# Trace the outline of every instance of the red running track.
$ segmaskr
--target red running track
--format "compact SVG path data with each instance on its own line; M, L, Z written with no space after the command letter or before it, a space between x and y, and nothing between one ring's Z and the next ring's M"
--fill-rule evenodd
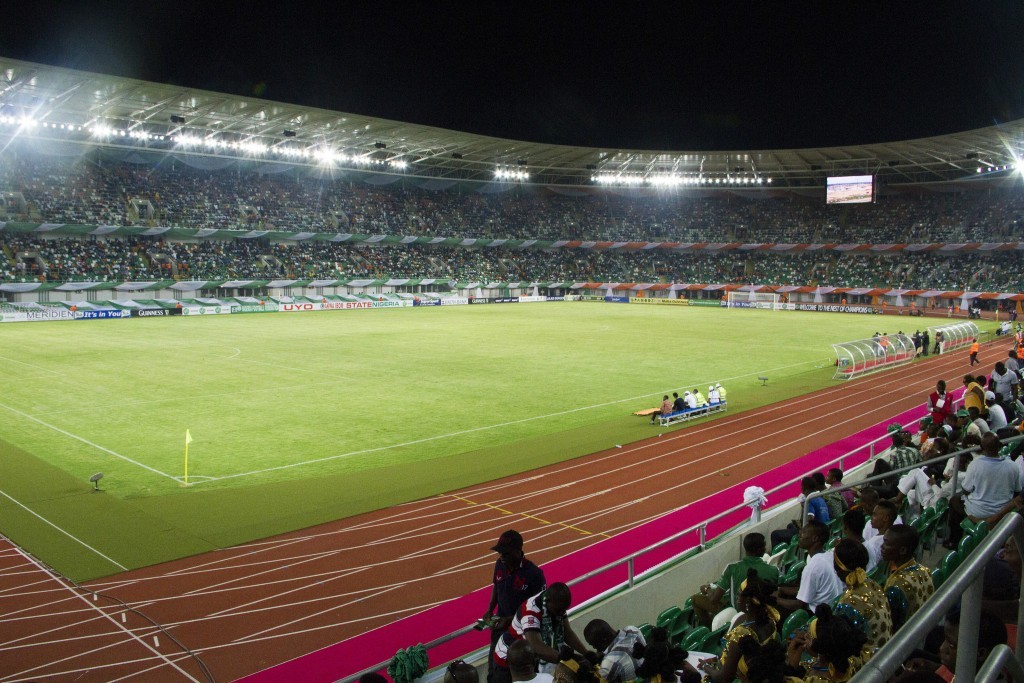
M90 582L86 588L118 599L162 625L162 634L131 612L121 624L120 608L108 600L89 601L9 546L0 550L0 680L203 680L194 661L167 637L170 633L201 658L219 681L232 680L357 635L473 591L488 583L495 555L488 549L503 530L514 526L526 536L528 557L542 565L638 526L745 479L751 478L923 403L938 378L955 387L969 370L964 353L928 358L911 365L741 414L734 414L649 439L522 474L339 521ZM983 348L982 360L993 364L1005 351L990 344Z

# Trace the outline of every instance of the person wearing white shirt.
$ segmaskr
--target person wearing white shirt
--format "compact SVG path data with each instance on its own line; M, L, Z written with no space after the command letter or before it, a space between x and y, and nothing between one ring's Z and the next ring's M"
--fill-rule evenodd
M1001 442L992 432L982 438L982 455L974 459L967 469L962 488L967 495L965 503L965 513L974 520L997 518L993 524L1008 511L1015 498L1021 491L1021 481L1020 470L1014 461L1002 459L999 454Z
M991 391L986 391L986 404L988 408L988 425L993 432L997 432L1008 424L1005 412L1002 406L996 402L996 397L995 393Z

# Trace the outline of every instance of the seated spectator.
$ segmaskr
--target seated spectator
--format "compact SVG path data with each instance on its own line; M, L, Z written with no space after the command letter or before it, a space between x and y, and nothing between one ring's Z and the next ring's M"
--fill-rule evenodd
M728 565L722 575L715 584L702 586L699 594L691 596L695 619L698 624L710 627L714 615L729 605L737 607L734 603L740 585L746 580L750 570L755 571L763 580L777 585L779 581L779 569L764 562L763 556L766 552L765 537L759 533L750 533L743 538L744 559Z
M659 412L652 413L650 423L653 426L657 421L658 417L667 417L674 411L673 402L669 399L668 395L664 395Z
M988 417L987 422L990 430L998 434L999 430L1006 428L1008 424L1006 413L1002 405L997 402L997 398L995 393L991 391L987 391L985 395L986 403L988 410Z
M831 520L828 509L823 497L816 496L807 500L807 508L808 520L812 519L827 525ZM799 533L800 525L794 520L785 529L771 531L771 538L772 547L789 541ZM813 493L818 492L818 485L813 477L804 477L801 481L801 498L805 499Z
M994 434L988 433L982 438L981 457L975 458L967 468L963 484L963 490L967 496L964 505L965 514L974 522L985 520L993 527L1008 511L1020 508L1021 476L1016 463L1000 458L1001 441Z
M839 489L842 485L844 473L839 467L829 469L826 475L826 483L831 488ZM851 508L855 503L855 493L850 487L839 492L843 499L847 509Z
M867 576L868 553L864 545L850 539L842 539L835 545L834 564L835 571L846 587L839 599L835 609L837 614L842 614L850 618L854 623L864 628L867 636L863 657L865 661L869 658L892 637L893 625L890 606L880 586Z
M948 683L952 682L955 675L961 615L960 608L956 607L947 614L943 622L944 640L940 647L937 660L918 658L909 660L905 665L907 669L917 671L933 671ZM976 669L980 667L995 646L1007 643L1007 630L999 617L983 609L980 614L978 629L978 643Z
M552 683L553 677L548 673L538 673L536 669L537 657L528 640L517 640L509 646L507 659L512 683ZM472 681L456 680L454 683L474 683ZM447 680L447 674L445 683L453 683Z
M867 522L867 518L861 510L857 509L850 509L845 512L843 516L843 537L863 543L863 532ZM881 554L879 549L876 553L873 547L865 546L869 553L869 558L867 567L867 571L870 572L881 562Z
M455 660L448 665L445 672L444 679L444 683L479 683L479 675L476 668L462 660ZM531 650L530 655L531 659L530 664L530 668L532 673L534 664ZM385 683L386 679L381 675L380 681L375 683ZM360 683L365 683L361 678ZM536 683L543 683L541 680Z
M813 612L819 604L831 602L843 592L843 584L835 572L831 555L824 552L824 546L829 537L828 526L812 519L799 530L799 547L808 553L808 559L801 574L798 587L780 586L778 593L778 603L781 609L788 613L801 609Z
M835 492L828 492L828 488L825 475L819 472L816 472L811 475L815 482L818 491L824 494L822 496L828 510L830 521L836 519L840 518L847 508L845 501L839 493Z
M601 657L598 672L601 680L605 683L629 683L637 678L636 670L637 662L634 656L634 650L637 645L646 646L646 641L636 626L627 626L619 630L614 629L604 620L596 619L589 622L584 630L584 639Z
M681 412L687 408L685 400L675 391L672 396L673 396L673 412Z
M1008 643L1012 644L1016 642L1020 587L1022 568L1021 556L1014 539L1010 537L1003 547L986 567L983 583L983 607L1000 617L1006 625L1008 633Z
M916 529L912 526L900 524L892 526L885 534L881 550L882 559L889 564L890 570L884 588L891 610L894 631L898 629L919 610L922 605L934 592L934 586L929 569L917 561L915 556L920 538Z
M688 653L684 650L671 644L667 631L663 628L659 627L652 630L650 641L642 650L638 648L637 653L638 658L642 660L636 671L639 677L650 683L677 683L676 671L685 670L687 674L682 679L682 683L697 683L700 679L700 674L690 665L686 661Z
M762 580L754 568L750 568L737 598L737 608L740 614L739 621L724 637L725 646L719 658L718 666L706 668L709 683L729 683L736 677L738 672L743 676L747 670L747 664L741 652L740 641L745 638L752 638L762 645L777 639L780 614L774 606L775 599L773 593L777 586Z
M873 546L876 552L880 555L885 532L895 524L901 524L902 520L898 514L898 507L892 501L882 500L874 507L870 521L865 527L865 537L863 541L865 546ZM868 532L869 526L871 530L870 536Z
M863 665L862 652L866 639L863 629L853 624L849 618L832 612L828 605L822 604L815 611L815 618L806 632L797 632L790 641L787 651L787 665L792 668L803 669L802 678L807 683L837 683L848 680ZM805 660L804 654L811 656Z
M524 639L529 641L537 657L548 664L548 670L559 661L559 647L567 645L582 654L588 650L572 629L567 616L572 599L570 589L563 583L553 583L545 590L530 598L521 605L508 629L495 645L493 676L495 683L508 683L511 679L507 659L508 647L515 641Z

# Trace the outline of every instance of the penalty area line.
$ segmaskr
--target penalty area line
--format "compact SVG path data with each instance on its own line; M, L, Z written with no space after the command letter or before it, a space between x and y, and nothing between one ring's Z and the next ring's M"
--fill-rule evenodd
M390 445L364 449L287 464L226 475L210 477L207 481L219 481L284 470L358 455L362 455L417 445L479 432L491 430L544 419L552 418L643 399L649 397L651 393L624 398L586 406L494 424L481 426L444 434L437 435ZM820 359L797 363L770 369L764 369L730 377L713 380L692 380L685 384L700 384L711 381L726 382L757 375L818 363ZM198 487L206 482L194 482Z
M27 413L2 403L0 403L0 407L68 437L115 457L135 465L141 468L169 479L177 481L175 477L152 467L99 445L82 437L67 431Z

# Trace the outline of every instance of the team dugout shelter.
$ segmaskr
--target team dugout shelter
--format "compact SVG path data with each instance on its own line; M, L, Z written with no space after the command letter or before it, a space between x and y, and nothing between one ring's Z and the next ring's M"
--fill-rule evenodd
M881 371L912 362L916 356L917 350L911 337L905 334L879 335L871 338L832 344L836 357L836 372L833 379L848 380L863 375Z

